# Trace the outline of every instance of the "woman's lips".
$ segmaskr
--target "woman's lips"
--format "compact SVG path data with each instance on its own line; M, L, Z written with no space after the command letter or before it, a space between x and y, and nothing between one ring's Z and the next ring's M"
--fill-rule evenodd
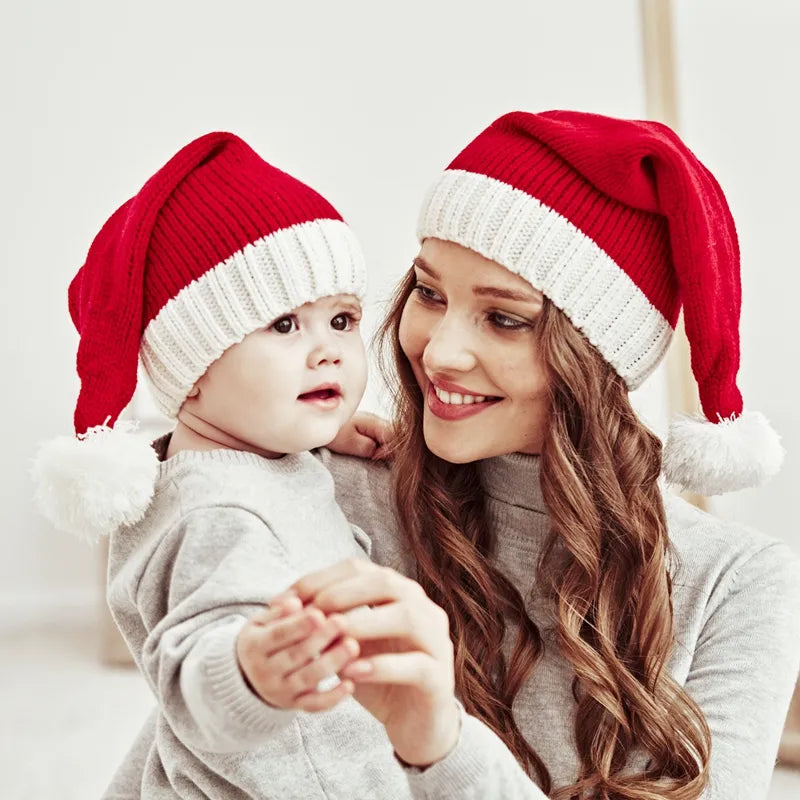
M426 397L427 406L434 415L445 420L460 420L480 413L500 401L499 399L488 399L482 402L467 404L451 404L445 403L441 400L437 396L432 382L428 382Z

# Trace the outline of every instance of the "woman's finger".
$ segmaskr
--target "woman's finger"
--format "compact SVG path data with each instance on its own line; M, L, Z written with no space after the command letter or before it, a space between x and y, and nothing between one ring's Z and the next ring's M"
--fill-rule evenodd
M286 597L297 596L304 602L310 601L316 594L327 586L366 571L380 568L365 559L352 557L336 564L308 574L294 583L287 591L276 597L274 601L283 601Z
M317 591L312 600L315 606L326 613L343 612L362 605L374 605L401 600L418 601L427 597L418 583L403 576L391 569L383 568L373 564L371 569L362 570L359 574L345 577L329 584Z
M371 641L383 639L401 639L408 645L407 649L418 649L440 659L452 658L452 645L449 635L449 625L446 613L430 601L420 603L391 603L370 608L359 608L345 616L345 633L360 641Z
M354 418L356 430L363 435L370 438L379 444L385 444L391 441L395 438L394 430L392 425L388 420L367 412L358 415Z
M413 685L428 694L440 689L444 683L448 682L448 673L435 659L424 653L417 651L412 652L375 655L368 659L359 659L343 668L340 673L342 677L352 680L357 684L382 684Z

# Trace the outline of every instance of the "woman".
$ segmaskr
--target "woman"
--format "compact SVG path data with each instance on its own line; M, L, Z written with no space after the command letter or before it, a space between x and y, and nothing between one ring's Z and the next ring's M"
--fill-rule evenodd
M761 415L744 411L735 380L738 368L739 256L734 224L718 184L673 132L661 125L568 112L505 115L480 134L453 162L427 196L420 220L421 249L397 294L382 332L395 353L398 400L391 474L381 463L326 454L346 516L373 536L373 558L385 566L346 563L304 578L293 589L328 613L371 604L372 613L354 615L349 631L362 642L362 656L344 672L357 682L356 696L383 722L419 797L640 798L765 798L800 656L800 567L788 546L748 529L717 520L662 492L659 475L707 495L758 483L778 470L782 454L777 438ZM661 442L638 421L627 398L664 356L682 303L705 420L675 425L662 458ZM438 606L449 616L449 634Z

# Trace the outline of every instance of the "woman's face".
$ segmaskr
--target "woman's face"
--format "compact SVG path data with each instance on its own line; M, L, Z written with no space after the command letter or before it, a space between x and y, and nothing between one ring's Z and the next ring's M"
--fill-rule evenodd
M543 295L522 278L473 251L456 244L435 239L426 239L414 263L417 284L404 306L399 331L400 344L411 365L424 397L424 434L426 445L434 454L451 463L464 463L511 452L540 453L547 413L547 385L534 331L535 322L543 307Z

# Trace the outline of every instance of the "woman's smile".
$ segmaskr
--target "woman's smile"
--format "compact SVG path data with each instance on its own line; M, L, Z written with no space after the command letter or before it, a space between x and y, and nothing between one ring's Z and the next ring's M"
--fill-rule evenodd
M477 414L502 401L502 398L471 392L465 388L447 381L438 379L429 381L426 393L426 403L429 410L436 416L444 420L460 420Z

